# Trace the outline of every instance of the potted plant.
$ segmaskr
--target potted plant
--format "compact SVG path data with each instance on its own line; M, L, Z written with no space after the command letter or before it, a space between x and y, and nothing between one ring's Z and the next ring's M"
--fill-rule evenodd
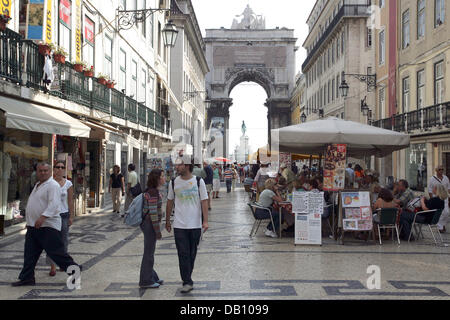
M73 67L73 69L78 72L83 72L86 66L86 63L83 61L74 61L73 63L72 61Z
M96 78L98 78L98 82L101 84L106 86L107 85L108 77L109 76L99 73L98 77Z
M6 24L8 24L11 19L11 17L9 15L5 14L0 14L0 29L1 31L5 31L6 29Z
M87 77L93 77L94 75L94 67L92 66L89 68L85 68L84 71L84 76Z
M38 44L38 49L40 54L46 56L46 55L50 55L53 50L55 50L55 46L51 43L42 43L42 42Z
M113 80L108 80L106 84L107 87L111 89L113 89L115 85L115 81Z
M67 53L64 49L63 47L59 46L58 45L58 49L53 53L53 57L55 61L56 62L61 64L65 64L65 59L67 55Z

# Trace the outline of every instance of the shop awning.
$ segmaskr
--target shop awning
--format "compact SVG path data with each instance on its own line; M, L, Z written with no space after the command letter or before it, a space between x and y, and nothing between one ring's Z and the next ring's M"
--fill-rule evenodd
M49 108L15 99L0 97L0 109L6 112L6 127L10 128L43 133L69 136L84 137L89 137L90 128L71 116L60 110Z

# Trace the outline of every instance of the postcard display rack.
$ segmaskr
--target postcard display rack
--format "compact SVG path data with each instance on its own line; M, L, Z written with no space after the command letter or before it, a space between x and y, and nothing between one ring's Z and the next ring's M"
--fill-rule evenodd
M295 214L295 245L300 244L307 244L322 245L321 218L324 207L324 192L294 192L292 199L292 209Z
M341 231L340 243L343 244L343 241L345 232L355 232L370 231L373 229L372 214L370 203L370 191L339 191L339 216Z

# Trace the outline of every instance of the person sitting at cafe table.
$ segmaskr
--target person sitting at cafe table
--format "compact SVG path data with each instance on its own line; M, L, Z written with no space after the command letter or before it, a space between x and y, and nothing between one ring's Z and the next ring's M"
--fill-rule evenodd
M266 236L274 238L278 237L276 233L276 230L278 230L280 222L278 212L272 206L275 201L282 202L283 200L277 188L275 179L270 178L265 181L265 188L260 194L258 202L256 204L263 207L268 208L272 211L272 216L274 225L273 227L270 221L265 232ZM257 208L255 211L255 217L259 219L270 219L269 213L265 210ZM275 226L275 230L273 229Z
M388 208L397 208L400 206L394 202L394 198L390 190L389 190L385 188L381 188L380 192L378 194L378 198L372 206L373 212L374 212L373 217L373 221L378 223L379 221L379 217L375 211L379 209Z
M307 191L307 187L306 189L305 186L306 179L304 175L300 175L294 182L294 190L298 192L303 192Z
M243 181L244 186L247 185L251 186L250 187L252 186L254 181L254 177L253 173L250 173L250 175L244 179L244 183Z
M407 181L403 179L401 181L400 179L396 189L394 199L393 201L397 204L404 210L406 210L408 202L409 203L413 198L414 200L414 195L412 191L409 187L409 185Z
M438 184L433 187L433 197L428 200L423 197L421 199L421 209L425 211L432 210L443 210L448 197L448 193L445 187L441 184ZM410 234L413 221L414 221L415 213L407 211L403 211L400 220L401 229L400 238L403 240L408 240L409 234ZM434 212L427 213L419 214L416 217L416 222L424 222L428 214L434 214ZM411 240L415 240L413 236L411 236Z

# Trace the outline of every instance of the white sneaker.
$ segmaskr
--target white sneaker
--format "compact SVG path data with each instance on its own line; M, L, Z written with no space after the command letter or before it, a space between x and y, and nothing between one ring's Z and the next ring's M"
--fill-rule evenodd
M180 291L182 293L187 293L193 290L193 286L188 284L187 284L183 285L183 286Z
M274 231L266 230L265 235L268 237L276 238L278 237L276 233Z

